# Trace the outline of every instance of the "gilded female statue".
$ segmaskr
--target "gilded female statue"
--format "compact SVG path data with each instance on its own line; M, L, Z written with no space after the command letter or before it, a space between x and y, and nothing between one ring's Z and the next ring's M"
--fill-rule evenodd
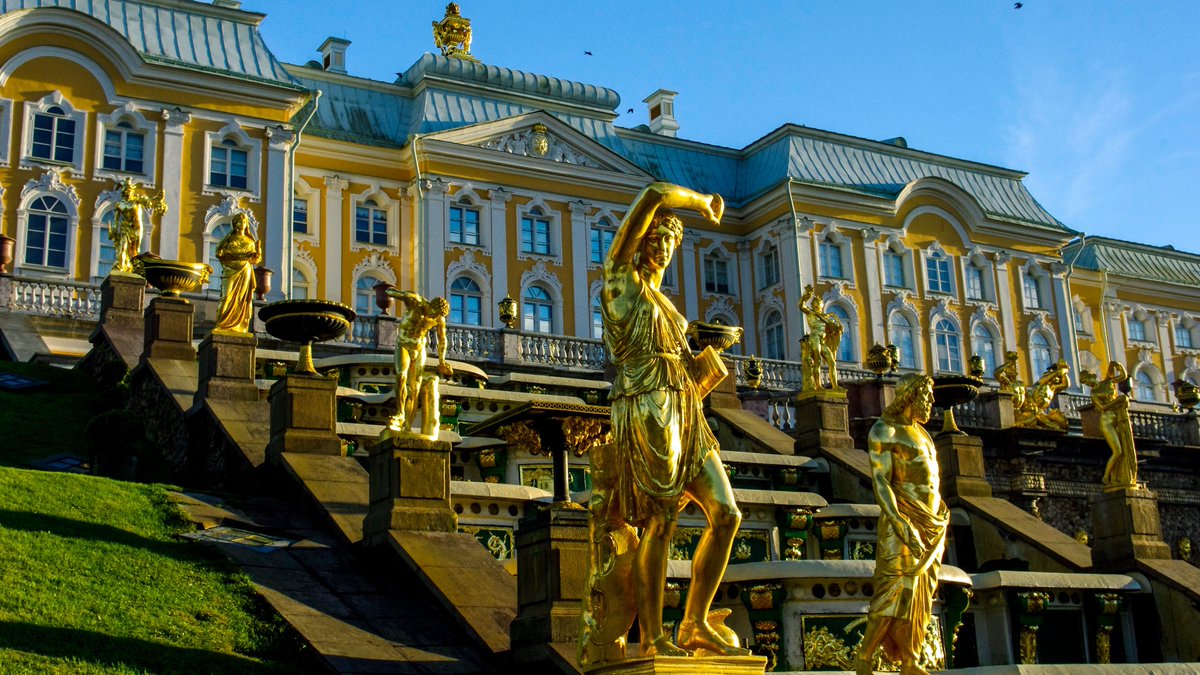
M160 215L166 212L167 207L162 192L156 197L149 197L140 193L131 178L125 178L119 184L121 199L114 205L112 222L109 227L108 235L114 246L115 258L112 270L128 273L133 271L133 260L139 253L145 229L143 225L146 211Z
M1092 372L1085 370L1081 372L1081 382L1091 388L1090 395L1095 409L1099 414L1100 430L1112 453L1104 472L1102 483L1105 492L1137 488L1137 459L1132 427L1128 411L1129 403L1128 397L1118 389L1118 385L1128 379L1128 372L1122 364L1114 361L1109 364L1105 377L1102 381Z
M254 267L262 258L261 245L249 235L249 219L246 214L240 213L234 216L231 230L218 244L216 255L222 266L222 293L219 305L215 330L243 333L248 333L253 315L253 296L256 285Z
M723 199L665 183L654 183L637 195L615 236L604 266L601 300L605 342L617 371L610 395L613 442L593 450L592 549L581 640L581 663L623 656L624 635L635 609L641 636L641 655L688 656L694 650L716 655L745 655L749 652L723 639L708 621L708 611L722 577L741 517L718 453L718 443L702 415L702 397L707 393L698 383L697 375L713 365L691 355L685 336L687 321L660 290L663 275L683 234L683 222L670 209L695 211L715 225L721 222ZM669 547L681 508L688 499L698 503L710 523L699 541L692 563L692 580L676 642L663 628L662 613ZM641 527L640 536L634 535L631 527Z

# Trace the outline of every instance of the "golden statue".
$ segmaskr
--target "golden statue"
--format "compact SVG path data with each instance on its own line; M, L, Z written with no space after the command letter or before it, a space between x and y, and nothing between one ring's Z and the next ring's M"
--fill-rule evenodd
M253 296L256 285L254 268L262 259L261 244L249 235L249 217L242 212L233 216L231 231L217 244L216 256L221 264L221 297L218 309L215 330L242 333L248 333L253 316Z
M654 183L639 193L621 223L604 264L601 300L605 342L617 372L610 394L612 442L592 450L593 495L591 501L589 574L585 585L579 656L581 665L624 658L625 635L637 613L641 656L748 655L749 651L731 644L710 624L709 609L723 575L741 519L730 483L719 458L717 441L702 415L702 399L727 373L711 345L694 358L686 342L687 321L660 290L661 279L683 234L683 221L669 209L694 210L713 224L719 224L725 206L719 195L706 195L666 183ZM696 502L709 519L692 561L692 580L676 642L664 629L662 615L669 546L677 523L677 515L688 499Z
M449 313L449 303L443 297L436 297L427 301L415 292L388 288L386 294L406 306L397 326L395 353L396 384L395 389L396 413L389 422L389 427L383 432L384 436L418 436L433 440L437 440L440 418L439 377L434 375L424 376L427 355L428 332L436 330L439 362L436 370L443 377L452 377L453 371L446 361L447 346L446 319ZM411 427L419 404L423 413L420 434L413 434Z
M872 673L872 661L877 649L882 646L886 660L901 663L901 673L911 675L927 673L919 664L939 577L941 561L949 519L949 511L939 494L939 470L935 445L923 425L929 419L933 401L933 380L924 374L907 374L900 378L895 391L895 398L869 432L868 445L875 497L881 509L873 584L876 588L869 604L867 626L855 659L856 672L860 675Z
M1081 382L1090 388L1090 396L1099 418L1100 430L1112 453L1102 479L1102 485L1105 492L1137 488L1137 456L1129 410L1129 399L1117 386L1129 378L1126 368L1118 362L1110 362L1104 379L1100 380L1096 374L1086 370L1080 373Z
M478 61L470 53L472 37L472 31L469 19L461 16L458 4L452 2L447 5L444 17L441 21L432 21L435 46L439 48L444 56L470 61Z
M841 339L843 326L838 317L832 313L824 312L824 301L816 295L812 285L807 285L800 301L800 310L805 315L808 331L802 342L802 391L810 391L822 388L820 375L821 361L828 368L830 389L839 390L837 380L836 351Z
M115 260L111 270L132 274L134 258L138 255L145 230L143 223L146 209L155 214L160 215L166 212L167 207L161 192L155 197L149 197L140 193L132 179L127 177L119 183L121 198L113 208L113 220L109 227L108 236L115 249Z
M1000 384L999 391L1011 394L1013 409L1018 410L1023 407L1025 398L1026 390L1024 382L1020 378L1019 371L1018 352L1008 350L1005 354L1005 361L995 369L993 376Z
M1022 406L1017 409L1014 397L1015 426L1023 428L1037 428L1061 431L1066 431L1069 425L1067 418L1061 411L1049 409L1058 393L1070 386L1070 379L1068 367L1065 361L1060 360L1047 369L1045 373L1029 388L1024 397Z

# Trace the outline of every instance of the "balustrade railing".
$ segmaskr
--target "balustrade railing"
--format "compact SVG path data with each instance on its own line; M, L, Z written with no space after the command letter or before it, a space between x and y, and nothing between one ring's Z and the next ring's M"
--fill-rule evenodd
M990 426L989 416L982 402L976 398L972 400L954 407L954 414L956 423L960 426L976 428L985 428Z
M763 372L760 388L771 389L795 390L800 388L802 383L800 364L797 362L762 358L757 358L758 362ZM746 378L743 366L749 357L730 354L722 355L736 366L737 383L744 386L748 384Z
M604 345L600 340L522 333L519 340L519 350L518 355L521 360L529 363L599 371L603 370L606 358Z
M1090 397L1085 395L1066 393L1060 393L1056 399L1058 409L1068 418L1078 418L1080 415L1078 407L1092 403Z
M100 305L100 288L89 284L75 282L12 278L11 295L8 299L9 310L33 314L73 318L94 319L98 318Z
M1185 426L1188 417L1178 414L1168 414L1131 410L1129 415L1135 438L1152 440L1176 446L1189 444L1190 437Z
M352 323L350 330L343 335L340 341L346 343L357 345L372 346L376 345L377 325L378 318L375 316L357 316Z
M501 359L503 354L503 342L502 333L493 329L473 327L451 326L447 328L447 353L450 358L461 359L472 361L488 361ZM437 344L435 339L430 340L430 354L436 354Z

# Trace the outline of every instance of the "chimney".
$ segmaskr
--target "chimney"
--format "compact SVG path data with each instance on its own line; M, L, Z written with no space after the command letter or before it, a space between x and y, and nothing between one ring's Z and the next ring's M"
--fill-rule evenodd
M659 89L643 100L649 107L649 127L652 133L671 137L675 137L680 125L677 121L674 114L674 99L678 92L663 89Z
M347 73L345 61L346 48L351 44L349 40L333 37L328 37L319 48L322 58L322 68L327 71L345 74Z
M237 10L241 8L241 0L213 0L213 5L219 7Z

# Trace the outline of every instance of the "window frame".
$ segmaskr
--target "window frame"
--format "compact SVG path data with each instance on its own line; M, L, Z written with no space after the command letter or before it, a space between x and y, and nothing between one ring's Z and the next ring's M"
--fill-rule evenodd
M982 321L977 321L971 330L971 356L980 356L984 362L984 378L991 378L999 363L996 358L998 353L1002 354L997 333L986 323ZM990 355L985 354L985 350L980 349L981 337L980 332L985 333L990 350Z
M369 184L366 190L353 195L351 200L348 224L350 250L354 252L365 251L376 251L394 253L398 252L400 201L391 197L382 188L375 184ZM373 238L367 242L358 240L358 212L360 208L373 208L383 213L385 226L384 243L375 243ZM364 206L369 201L374 202L373 206Z
M523 289L521 295L521 325L523 331L541 334L558 334L557 327L558 318L557 303L551 290L544 284L535 282L530 284ZM538 308L545 308L549 314L548 318L543 319L538 313ZM546 297L540 298L531 298L530 296L533 291L541 292ZM543 321L547 322L547 330L541 330ZM535 310L530 314L531 307ZM531 328L530 318L533 322Z
M450 313L447 318L447 322L462 326L481 327L485 326L484 315L484 290L480 283L469 274L459 274L448 286L447 294L450 305ZM469 315L468 300L475 300L477 305L475 309L478 316L478 322L472 322L465 320ZM459 310L462 320L454 321L456 299L462 302ZM454 288L461 282L469 282L474 288Z
M483 247L483 209L478 205L473 203L463 195L449 202L447 206L447 238L451 245L477 247ZM474 241L468 241L467 226L468 220L465 216L472 212L475 216L475 224ZM455 211L460 212L460 233L456 239L454 228L454 219Z
M783 360L787 358L787 352L786 325L783 314L779 309L771 308L763 315L761 348L764 358L776 360ZM772 321L776 316L778 321Z
M79 198L75 188L62 182L62 170L49 168L41 177L27 182L17 209L17 219L16 238L19 244L14 252L13 271L40 278L74 279L78 261ZM29 240L29 215L34 202L45 197L54 197L66 207L66 250L63 267L26 263L26 247Z
M762 291L779 285L782 281L782 273L779 247L773 242L768 242L757 254L759 279L758 290Z
M602 266L611 247L617 228L606 215L595 219L588 229L588 267L594 269Z
M960 374L964 372L963 346L962 333L959 325L946 315L935 316L932 327L932 346L934 350L933 359L935 372Z
M256 202L260 197L262 188L261 181L262 142L252 139L237 122L232 121L218 131L204 133L206 142L202 194L245 196ZM213 173L214 151L218 147L246 152L246 187L242 188L225 185L218 185L211 182Z
M918 369L923 360L920 351L920 339L918 325L914 317L903 311L895 310L888 316L888 342L897 346L900 354L899 368L910 370ZM897 339L897 318L903 319L904 323L903 329L907 331L907 341ZM905 354L911 357L910 363L906 363ZM907 342L907 352L902 342Z
M304 178L297 176L293 183L292 200L292 214L289 222L292 226L291 236L295 240L308 242L314 245L319 245L321 240L321 192L319 188L312 187ZM304 203L307 217L307 232L301 233L295 231L294 226L295 207L297 203Z
M563 252L562 227L562 215L559 210L551 207L539 196L530 201L517 207L516 211L515 228L516 239L514 245L518 260L550 260L561 263ZM543 253L525 249L522 235L523 229L523 224L526 219L547 221L547 252ZM536 223L533 230L536 232Z
M734 297L738 294L737 277L735 273L734 256L724 246L720 241L715 241L702 250L700 258L701 295L704 299L713 296ZM724 288L718 283L719 273L722 269L725 280ZM680 253L677 249L675 258L678 258Z
M87 113L76 109L57 89L38 101L25 101L20 166L24 168L35 169L39 167L70 167L82 175L87 131ZM39 115L47 115L59 120L70 120L74 126L70 160L62 160L34 156L33 150L36 120ZM62 114L48 112L53 108L61 109ZM53 140L57 141L57 130Z
M129 102L107 114L96 116L95 161L93 169L93 179L105 178L117 180L127 177L132 177L143 182L153 182L156 172L158 125L148 120ZM128 124L130 128L121 130L127 134L131 132L140 134L143 138L143 146L142 171L131 171L127 169L109 169L104 167L107 133L115 130L122 124Z

